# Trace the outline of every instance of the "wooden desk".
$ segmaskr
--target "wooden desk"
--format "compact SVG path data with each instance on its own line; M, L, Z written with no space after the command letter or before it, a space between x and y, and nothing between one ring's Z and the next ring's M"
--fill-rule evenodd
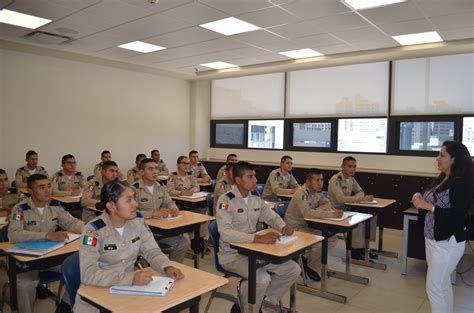
M364 277L357 276L350 273L352 236L352 230L364 221L368 225L372 216L371 214L357 213L356 215L341 221L337 221L325 219L304 218L310 228L321 230L324 238L322 245L321 264L321 288L314 288L307 285L305 277L303 280L304 284L296 286L298 290L307 293L342 303L346 303L348 297L327 291L326 277L333 277L365 285L369 283L369 279ZM347 233L346 240L346 267L345 272L334 271L327 268L328 254L328 239L340 232Z
M396 202L396 200L379 198L374 198L377 202L376 204L364 203L344 203L352 211L370 214L374 216L378 216L379 232L379 249L373 251L385 256L397 258L398 257L398 253L390 251L384 251L383 246L384 210L388 207ZM351 260L355 264L381 269L386 269L386 264L385 266L380 266L380 263L373 263L369 261L370 241L370 226L367 230L366 226L365 237L365 260Z
M187 210L192 209L190 210L198 209L203 207L207 207L207 203L206 198L205 196L196 198L190 198L179 196L171 196L171 198L175 201L178 206L184 210Z
M294 194L277 194L278 199L279 198L283 201L291 201L292 197L293 199Z
M239 253L248 257L248 301L249 308L248 312L254 312L253 307L256 302L256 282L257 260L261 260L275 264L279 264L298 257L301 255L313 245L323 241L323 237L298 231L294 231L294 235L298 236L298 239L288 244L273 244L251 243L231 243L230 247L237 250ZM295 313L295 286L291 287L290 304L290 311Z
M201 182L203 183L198 183L200 188L200 191L211 192L215 191L214 190L212 184L213 183Z
M166 297L152 296L143 296L125 295L109 294L109 288L104 287L86 286L79 287L78 293L83 300L95 306L101 310L100 312L122 312L126 313L133 312L177 312L189 307L191 312L199 312L199 300L203 294L216 289L228 283L226 278L187 266L176 262L172 262L174 266L180 269L184 273L184 278L176 282L173 288Z
M18 311L17 284L17 274L20 273L35 270L47 269L56 266L61 265L66 258L73 253L78 252L80 241L79 239L69 243L59 249L38 257L31 256L15 255L10 254L4 251L10 247L10 242L0 243L0 249L7 255L8 267L8 272L10 288L10 305L11 311ZM28 266L25 268L18 268L17 262Z

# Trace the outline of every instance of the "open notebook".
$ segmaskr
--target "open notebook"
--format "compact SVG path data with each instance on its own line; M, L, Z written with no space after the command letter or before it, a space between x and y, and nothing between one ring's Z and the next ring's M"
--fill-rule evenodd
M279 244L287 244L292 242L298 239L299 238L295 235L283 235L274 243ZM270 231L276 231L272 229L264 229L257 232L256 233L256 234L263 235Z
M172 288L174 284L174 279L166 277L153 276L152 281L148 285L140 286L130 285L118 286L114 286L110 287L109 292L112 294L141 295L152 296L166 296L167 294Z
M188 198L192 199L204 197L207 195L207 192L197 192L192 195L188 196L179 196L183 198Z
M9 253L15 254L36 256L40 256L56 250L62 247L66 244L72 241L79 239L81 235L77 234L69 233L69 239L61 242L48 240L44 240L31 242L25 242L17 243L12 245L5 251Z
M344 211L342 217L338 218L332 217L326 217L322 219L324 219L337 221L341 221L346 219L358 213L354 212Z

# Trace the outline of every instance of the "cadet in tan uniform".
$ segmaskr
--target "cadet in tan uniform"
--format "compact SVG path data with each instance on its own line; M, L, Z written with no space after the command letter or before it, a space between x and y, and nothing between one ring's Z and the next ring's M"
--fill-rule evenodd
M139 154L136 156L136 160L135 162L136 166L128 170L127 175L127 181L130 186L134 183L138 181L140 177L139 174L140 167L140 163L142 160L147 158L145 154Z
M141 161L140 166L140 171L141 179L132 185L137 194L138 208L145 218L165 218L169 216L175 216L179 215L179 210L178 208L171 198L167 190L156 181L158 175L157 164L153 159L146 158ZM182 235L172 237L163 237L158 240L159 243L169 246L169 249L164 249L165 252L170 254L170 260L182 263L184 259L186 252L190 247L190 241Z
M108 161L112 161L112 157L110 151L106 150L105 150L101 152L101 162L95 165L93 171L94 176L98 181L99 179L100 182L103 163ZM118 176L119 180L125 180L126 178L117 166L118 172Z
M52 191L51 185L47 177L41 174L33 174L28 179L27 183L28 187L28 191L31 197L26 199L15 206L12 211L8 232L8 236L11 243L42 240L64 241L68 236L67 231L75 233L81 233L84 226L83 222L73 217L66 211L61 206L58 201L51 201ZM18 294L19 313L32 313L36 292L36 287L39 282L38 270L33 270L24 273L18 274L18 284L17 288ZM59 226L64 231L56 231Z
M61 161L62 165L62 170L58 171L53 175L52 180L53 195L58 196L77 196L81 194L83 188L86 184L86 180L82 173L76 171L76 165L77 163L74 156L69 154L63 156Z
M279 199L277 195L280 194L287 194L289 195L294 194L299 187L298 183L294 177L291 172L293 164L292 157L286 155L281 158L280 168L272 171L269 176L264 187L262 198L268 201L278 201Z
M362 201L372 201L374 197L371 195L365 195L364 191L357 182L354 177L356 170L356 160L353 156L348 156L343 159L340 172L332 176L329 182L328 191L329 201L338 209L345 210L345 206L344 203L354 203ZM362 223L352 231L352 247L351 257L354 259L364 259L365 233L365 224ZM371 219L371 237L375 239L376 218ZM376 259L377 257L376 253L370 252L370 258Z
M274 244L281 235L275 230L262 235L255 234L257 222L263 222L286 235L291 235L293 231L292 227L287 224L255 193L256 181L254 166L247 162L239 162L234 165L233 176L235 184L231 191L221 196L218 200L216 215L220 237L219 246L219 259L221 264L225 269L236 273L248 279L248 258L230 247L230 243L258 242L268 244ZM259 268L256 273L256 304L253 309L258 312L265 294L267 301L264 306L268 306L266 311L279 311L279 302L283 296L296 281L300 274L300 267L293 260L279 264L268 264ZM242 283L242 303L247 304L247 281ZM247 305L243 305L242 311L247 313Z
M226 165L227 164L230 163L237 163L238 161L237 155L233 153L232 153L228 155L226 159L226 164L225 163L218 171L216 180L220 180L225 174L225 171Z
M16 171L15 182L16 188L27 188L27 180L30 175L37 174L41 174L50 177L44 167L38 166L38 154L34 151L31 150L26 153L26 160L27 164Z
M204 166L200 161L199 163L199 153L195 150L193 150L189 152L190 166L190 172L191 170L193 176L196 178L198 183L211 183L211 178L208 174Z
M4 217L9 216L14 205L21 201L23 197L21 193L17 193L9 191L9 181L6 171L0 168L0 217Z
M234 163L227 163L226 168L225 175L218 181L216 183L214 191L214 213L217 206L218 199L224 194L231 190L234 183L232 173Z
M305 184L298 189L291 200L285 215L285 222L297 230L318 235L321 235L321 231L309 228L304 218L342 217L343 212L335 209L328 199L322 196L321 192L324 182L321 170L315 168L307 170ZM307 276L314 281L320 281L319 273L321 265L321 245L313 245L310 251L308 258L303 259ZM328 239L328 245L330 249L336 246L337 242L337 238L333 236Z
M101 190L104 185L110 181L114 181L118 179L118 168L117 164L113 161L105 161L101 167L101 171L100 180L95 177L87 182L82 192L81 205L83 208L82 216L82 220L86 223L88 222L96 216L94 212L88 209L87 207L93 207L99 202Z
M81 279L82 285L90 285L102 287L109 287L115 285L146 285L151 282L154 271L161 272L176 279L180 279L184 277L180 270L172 266L166 255L162 253L148 227L144 222L143 216L137 210L137 203L135 199L135 192L123 182L113 181L106 184L101 191L101 199L97 208L107 211L86 225L82 234L79 251ZM78 313L91 312L99 312L99 310L83 301L78 294L75 301L74 312ZM134 264L140 254L150 264L151 269L135 270Z
M158 165L158 176L166 176L170 173L165 163L161 158L160 151L155 149L151 151L151 157Z

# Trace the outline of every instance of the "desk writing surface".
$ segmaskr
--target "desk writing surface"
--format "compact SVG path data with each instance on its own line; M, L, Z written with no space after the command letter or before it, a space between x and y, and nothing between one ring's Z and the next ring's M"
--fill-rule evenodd
M271 255L279 257L283 257L305 248L312 245L316 244L324 240L324 237L312 234L299 231L295 231L293 235L297 236L299 238L291 243L285 244L277 244L249 243L231 243L232 248L239 247L244 248L250 250L261 252Z
M24 194L29 194L28 191L27 187L21 187L23 188L19 188L20 192Z
M52 196L52 199L59 201L63 203L78 203L82 200L79 198L75 198L60 196ZM20 192L26 195L29 195L28 189L25 187L23 188L19 188Z
M353 226L369 219L372 218L372 214L358 213L357 213L352 216L348 218L341 221L336 221L327 219L317 218L304 218L305 221L310 222L315 222L323 224L333 225L343 227L353 227ZM355 224L351 224L351 222L356 222Z
M207 187L213 185L210 183L206 182L202 182L197 184L202 187Z
M294 194L295 193L291 194L286 194L280 193L276 195L278 196L277 197L283 198L287 197L285 198L293 198Z
M161 312L170 308L220 287L228 283L226 278L184 265L176 262L172 262L173 266L179 268L185 276L182 280L176 281L174 286L166 297L152 296L118 295L109 293L109 288L103 287L87 286L83 286L77 291L80 295L113 312L122 312L126 313L135 312Z
M364 203L357 203L359 202L351 203L344 203L345 205L352 206L367 207L380 208L384 208L396 202L397 201L393 199L375 198L373 199L377 201L377 203L376 204Z
M215 217L207 215L196 213L190 211L180 210L178 215L182 215L182 217L174 220L168 221L164 219L156 219L152 218L148 219L145 219L145 221L149 226L156 227L162 229L171 229L198 223L202 223L210 221L215 220Z
M80 238L65 245L59 249L53 251L44 255L36 257L32 256L17 255L13 255L13 257L17 260L21 262L27 262L40 259L43 259L63 254L72 253L78 251L80 242ZM9 243L11 242L2 242L4 243L0 243L0 250L5 250L9 248L11 244Z
M171 196L172 200L177 201L188 202L193 203L206 201L206 197L193 198L189 198L178 196Z

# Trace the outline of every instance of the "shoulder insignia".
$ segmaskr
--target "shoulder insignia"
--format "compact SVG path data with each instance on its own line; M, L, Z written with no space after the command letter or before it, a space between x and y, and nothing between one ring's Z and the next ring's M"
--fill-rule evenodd
M338 180L342 180L342 177L339 175L337 175L337 178Z
M281 176L280 172L278 170L276 173L277 176Z
M139 218L144 218L143 214L141 213L143 212L137 211L136 213L136 217Z
M41 170L45 170L45 168L41 166L38 168Z
M200 166L203 164L200 162L199 162L195 165Z
M98 181L96 181L94 182L95 186L99 187L99 185L100 185Z
M19 207L22 212L23 212L28 210L32 208L26 203L23 204L19 205L18 204L18 209Z
M293 176L292 171L288 171L288 173L291 177L292 174Z
M163 160L160 159L159 163L164 163Z
M257 191L252 191L251 194L256 196L260 196L259 195Z
M192 175L193 173L194 172L190 171L186 173L189 175Z
M232 192L228 192L224 195L230 200L233 200L231 199L235 198L235 194Z
M95 247L97 244L97 237L98 237L96 233L91 231L86 231L86 232L83 237L82 242L83 245ZM92 226L92 223L91 224Z
M138 181L132 184L133 189L134 188L138 189L139 187L139 182Z
M61 202L57 200L54 199L50 201L50 205L53 206L61 206Z
M58 171L56 174L57 176L62 177L64 174L62 172Z
M105 222L101 219L99 219L95 221L90 223L90 224L94 229L96 231L106 226Z
M179 173L175 172L172 172L172 175L177 175Z
M77 172L76 171L75 176L82 176L82 173L81 172Z

